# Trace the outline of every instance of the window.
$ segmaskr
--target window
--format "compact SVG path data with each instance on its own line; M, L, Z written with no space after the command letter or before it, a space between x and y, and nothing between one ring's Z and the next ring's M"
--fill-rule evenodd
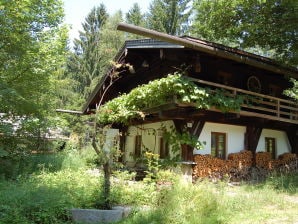
M266 152L270 152L271 154L272 159L275 159L276 157L276 140L275 138L265 137L265 148Z
M281 94L281 88L277 85L270 84L269 87L269 95L276 97L279 97Z
M261 91L261 83L259 79L260 78L258 78L255 76L250 76L247 81L247 84L248 90L253 92L260 93Z
M160 157L162 159L167 158L169 155L169 146L167 140L166 142L162 136L159 140Z
M142 137L141 135L136 135L135 138L135 153L134 153L136 158L139 158L141 155Z
M226 133L211 132L211 155L218 158L225 159L226 157Z
M231 80L232 74L226 72L220 71L219 71L217 75L217 81L222 84L227 85L231 85Z

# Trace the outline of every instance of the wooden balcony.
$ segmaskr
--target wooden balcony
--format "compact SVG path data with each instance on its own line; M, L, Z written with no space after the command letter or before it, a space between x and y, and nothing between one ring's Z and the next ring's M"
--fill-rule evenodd
M293 101L283 99L267 95L257 93L245 90L224 85L202 80L193 78L190 79L196 83L200 86L206 87L212 89L217 89L219 88L226 91L228 96L235 96L240 95L244 98L244 102L241 107L240 111L234 112L242 116L258 117L271 120L275 120L294 124L298 124L298 103ZM214 108L210 108L210 110L219 111Z

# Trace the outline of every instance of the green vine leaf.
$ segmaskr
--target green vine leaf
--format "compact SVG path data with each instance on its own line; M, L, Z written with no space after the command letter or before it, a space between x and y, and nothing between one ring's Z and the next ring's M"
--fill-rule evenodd
M231 96L226 92L220 89L212 90L200 87L187 77L177 73L167 75L167 77L151 81L147 84L138 86L129 93L125 94L113 99L98 109L97 114L97 122L101 124L121 123L128 124L133 119L145 119L144 109L146 109L162 105L168 102L174 102L174 98L179 102L188 104L191 103L199 109L207 109L213 106L219 109L223 112L234 111L239 111L244 98L241 96Z

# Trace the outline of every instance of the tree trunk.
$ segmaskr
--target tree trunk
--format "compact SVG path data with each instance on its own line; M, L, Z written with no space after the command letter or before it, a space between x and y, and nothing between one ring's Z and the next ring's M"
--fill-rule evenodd
M110 164L110 160L103 165L104 174L103 193L104 205L104 209L111 209L110 196L110 184L111 186L110 179L111 173Z

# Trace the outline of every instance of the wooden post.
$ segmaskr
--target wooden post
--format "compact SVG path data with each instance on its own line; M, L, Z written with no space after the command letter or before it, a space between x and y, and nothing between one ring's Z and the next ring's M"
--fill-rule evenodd
M277 117L280 117L280 100L277 100Z
M205 123L205 121L202 121L198 120L192 121L192 125L191 127L187 127L187 121L183 120L173 120L175 126L178 133L180 133L180 134L185 130L189 133L187 134L193 135L199 137L199 136L201 133ZM191 146L183 144L182 146L181 144L181 156L183 161L193 161L193 152L194 148Z
M297 126L293 126L289 128L286 131L287 135L291 148L291 152L297 154L298 156L298 130Z
M246 127L245 140L245 148L248 150L252 151L253 156L253 160L252 163L255 168L256 165L256 150L260 137L261 133L263 128L262 127L258 127L251 125Z

